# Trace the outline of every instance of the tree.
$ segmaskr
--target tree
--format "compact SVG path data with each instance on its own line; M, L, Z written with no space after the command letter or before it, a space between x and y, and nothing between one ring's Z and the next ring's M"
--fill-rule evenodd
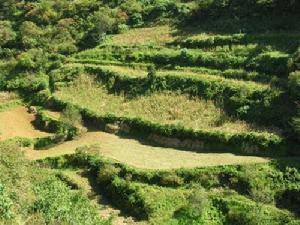
M10 21L0 21L0 47L4 46L6 44L11 41L15 40L16 36L16 34L13 29Z
M115 12L107 8L103 8L98 11L97 11L86 20L88 21L83 21L85 26L88 24L88 31L82 43L84 43L84 47L91 47L96 45L100 43L104 38L107 33L110 33L117 29L117 22L114 15Z
M28 21L26 21L21 25L20 30L21 41L24 47L27 48L27 49L36 47L42 45L41 36L42 38L42 31L34 22Z
M34 21L38 24L50 24L56 22L59 17L59 16L56 10L54 10L53 5L54 7L54 2L52 1L46 0L42 0L36 3L30 3L30 10L26 13L26 17L30 20Z

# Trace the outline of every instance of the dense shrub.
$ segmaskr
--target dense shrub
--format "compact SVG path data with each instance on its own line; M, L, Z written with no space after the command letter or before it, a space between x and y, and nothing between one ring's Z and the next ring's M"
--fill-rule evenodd
M84 224L88 225L97 224L101 225L110 223L108 221L104 221L99 218L96 210L89 203L88 199L83 197L80 193L75 193L70 191L66 185L62 182L54 179L49 179L39 184L34 188L37 198L35 202L33 207L34 211L42 213L45 219L46 223L50 223L54 221L61 223L72 224Z
M61 115L60 120L61 121L64 123L71 125L69 126L80 127L82 124L82 120L80 112L77 108L72 105L68 104L64 110L63 111Z
M113 165L105 164L102 168L101 166L97 175L97 182L100 184L106 184L110 182L116 177L117 177L121 169L116 167Z
M1 47L12 41L16 38L16 34L13 29L10 21L0 21L0 47Z

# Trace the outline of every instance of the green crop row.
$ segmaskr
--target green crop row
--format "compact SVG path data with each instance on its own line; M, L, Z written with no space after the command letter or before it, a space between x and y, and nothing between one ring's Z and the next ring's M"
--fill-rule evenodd
M24 147L32 147L35 149L42 149L58 143L59 143L58 138L57 136L53 135L51 136L50 136L39 138L32 138L34 139L26 138L22 138L18 137L6 140L6 141L3 142L10 142L17 143L19 146Z

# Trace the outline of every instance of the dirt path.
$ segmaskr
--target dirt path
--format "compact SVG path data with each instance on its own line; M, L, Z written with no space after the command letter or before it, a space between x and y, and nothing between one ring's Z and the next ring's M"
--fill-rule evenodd
M28 113L26 107L22 106L20 106L13 109L3 112L0 113L0 141L6 140L15 137L20 137L33 138L49 136L49 133L43 132L35 129L31 122L34 120L34 115Z
M104 156L127 164L134 167L149 169L168 169L185 167L186 168L211 166L237 164L268 162L268 159L260 157L244 156L239 156L228 153L196 153L169 148L155 147L143 144L136 140L132 139L122 138L118 136L102 132L88 132L77 140L70 141L46 150L39 151L31 150L26 151L27 157L32 160L58 156L66 154L70 154L74 153L76 148L82 146L87 145L98 144L100 148L99 153Z

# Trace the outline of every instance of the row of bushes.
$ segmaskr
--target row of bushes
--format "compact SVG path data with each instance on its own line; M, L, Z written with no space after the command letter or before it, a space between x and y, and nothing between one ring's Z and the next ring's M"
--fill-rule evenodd
M153 63L159 66L163 66L172 65L205 67L224 70L225 69L233 69L244 68L251 71L256 70L259 72L270 74L275 74L281 77L286 77L288 73L288 63L289 55L279 51L275 51L258 47L250 50L245 47L245 52L241 55L240 53L232 51L223 51L207 52L199 50L197 51L185 49L174 49L162 48L158 50L156 49L146 49L148 48L140 49L136 48L128 49L121 46L114 46L106 47L104 46L103 48L85 51L75 55L75 58L80 59L116 60L124 62L144 62Z
M277 47L285 47L285 49L292 49L296 47L300 44L299 39L299 35L293 34L264 34L260 35L238 34L234 34L232 35L205 35L199 36L189 37L183 40L178 40L172 43L174 45L179 45L183 47L190 48L208 48L220 46L233 45L241 45L256 44L269 45Z
M99 129L103 129L107 123L117 123L125 125L130 128L130 133L138 136L149 137L154 134L166 137L176 138L182 141L187 140L204 142L202 147L201 145L201 150L226 151L245 154L254 154L265 155L272 154L285 155L285 141L280 137L276 135L267 133L259 133L253 132L236 134L232 134L221 132L197 131L194 130L172 125L163 125L154 123L137 118L118 117L113 115L103 115L101 116L85 108L79 106L75 106L81 111L83 121L87 124ZM63 109L68 103L54 97L51 102L51 106L58 110Z
M269 83L279 86L281 81L275 76L257 72L258 71L249 71L242 69L226 69L224 70L212 69L204 67L187 67L175 66L175 70L188 72L192 72L211 75L224 77L230 79L242 80L247 81L252 81L264 83ZM127 63L115 61L109 61L93 59L72 59L69 61L73 63L88 64L98 65L117 66L128 66L134 68L145 69L152 65L148 63Z

